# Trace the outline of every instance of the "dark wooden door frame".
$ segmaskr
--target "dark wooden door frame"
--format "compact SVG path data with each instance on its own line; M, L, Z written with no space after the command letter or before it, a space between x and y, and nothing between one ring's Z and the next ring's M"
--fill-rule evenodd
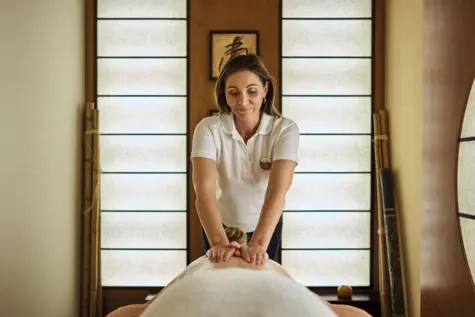
M424 0L423 104L422 141L423 145L422 202L421 237L422 241L421 260L421 317L475 316L475 294L469 269L465 258L457 212L457 166L458 140L467 99L475 73L475 39L472 34L475 29L475 1L453 0Z

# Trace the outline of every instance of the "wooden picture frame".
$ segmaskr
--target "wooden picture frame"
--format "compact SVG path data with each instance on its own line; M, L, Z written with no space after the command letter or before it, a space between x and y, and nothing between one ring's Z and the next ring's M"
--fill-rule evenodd
M223 66L229 58L236 55L253 54L259 55L259 32L255 30L243 31L232 31L221 30L217 31L210 31L210 80L214 81L217 79Z

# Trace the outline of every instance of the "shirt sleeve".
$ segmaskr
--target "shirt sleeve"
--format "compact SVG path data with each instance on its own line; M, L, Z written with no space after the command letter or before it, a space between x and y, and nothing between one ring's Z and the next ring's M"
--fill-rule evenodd
M214 137L209 127L202 120L195 128L193 135L192 147L191 158L196 157L208 158L217 161L217 149L215 144Z
M292 121L282 132L276 142L274 146L273 155L273 160L290 160L294 161L298 163L299 139L300 134L298 126Z

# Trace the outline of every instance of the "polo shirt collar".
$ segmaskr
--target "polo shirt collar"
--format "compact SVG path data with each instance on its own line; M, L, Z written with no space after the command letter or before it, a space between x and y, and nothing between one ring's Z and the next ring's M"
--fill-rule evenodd
M228 114L223 114L220 116L221 122L222 127L224 132L231 135L234 137L240 136L236 128L234 120L234 116L232 112ZM263 134L267 134L271 132L272 126L272 116L262 112L260 123L255 135Z

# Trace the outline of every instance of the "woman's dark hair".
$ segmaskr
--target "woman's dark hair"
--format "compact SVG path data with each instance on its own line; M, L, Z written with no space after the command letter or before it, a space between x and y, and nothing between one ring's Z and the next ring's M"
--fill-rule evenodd
M245 55L239 55L228 60L224 66L217 80L215 87L215 102L220 113L230 113L231 109L226 101L226 95L225 91L227 78L232 74L241 71L247 70L251 71L259 77L263 85L268 81L268 91L265 99L261 107L261 112L274 116L280 116L280 114L274 106L275 94L275 80L269 73L262 61L256 54L247 54Z

